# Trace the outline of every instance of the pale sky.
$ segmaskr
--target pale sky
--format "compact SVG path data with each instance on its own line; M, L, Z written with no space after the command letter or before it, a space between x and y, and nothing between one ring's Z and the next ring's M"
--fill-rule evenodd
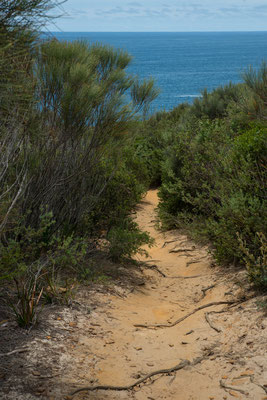
M56 20L56 27L49 25L49 30L57 30L83 32L132 32L136 31L145 32L159 32L168 31L177 32L200 31L263 31L267 30L267 0L203 0L199 1L195 0L160 0L127 1L118 0L67 0L63 7L66 15Z

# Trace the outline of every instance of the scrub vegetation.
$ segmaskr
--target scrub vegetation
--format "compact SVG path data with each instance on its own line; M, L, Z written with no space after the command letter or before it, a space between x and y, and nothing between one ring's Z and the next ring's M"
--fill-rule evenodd
M267 218L266 189L267 134L266 115L266 89L267 71L264 61L259 71L249 69L244 74L244 83L237 85L230 84L219 88L210 93L204 91L202 98L195 100L193 106L182 105L167 113L159 113L145 122L142 133L154 147L152 151L155 158L155 168L152 168L153 178L160 185L159 194L160 198L159 213L163 228L183 228L194 238L212 244L213 252L218 262L222 264L246 265L249 278L258 287L267 289L266 242L266 222Z
M212 243L215 256L220 263L242 265L246 266L249 279L258 287L267 289L266 250L266 222L267 68L264 62L259 71L248 69L244 76L244 84L221 87L196 99L193 105L183 104L169 112L159 112L148 118L149 106L158 93L151 79L142 81L126 72L132 58L125 52L101 45L90 45L85 42L59 42L54 39L43 40L37 35L48 18L49 12L60 3L47 0L23 1L1 1L0 10L0 275L1 282L15 282L18 304L12 306L20 326L29 326L37 321L36 308L41 300L61 297L57 285L62 274L77 279L88 269L92 255L101 248L114 261L124 261L142 250L142 244L153 245L149 235L141 231L131 219L131 213L148 188L158 186L160 195L159 216L163 228L183 227L191 236ZM71 294L72 283L65 284Z

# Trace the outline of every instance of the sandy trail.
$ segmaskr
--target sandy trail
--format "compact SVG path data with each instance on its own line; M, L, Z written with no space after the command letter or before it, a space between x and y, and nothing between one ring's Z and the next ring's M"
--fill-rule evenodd
M149 372L159 369L171 367L186 359L190 361L202 355L208 355L207 359L194 367L190 366L169 375L159 375L130 391L103 391L85 392L75 395L76 399L117 399L156 400L161 399L178 400L227 399L232 398L267 399L265 391L260 385L264 385L264 356L259 347L266 345L263 328L258 328L254 321L247 321L243 306L231 308L224 313L212 314L208 316L215 329L208 324L205 318L205 312L226 310L228 305L219 305L200 310L174 327L151 329L140 328L134 325L169 324L200 306L212 302L235 300L233 282L230 287L214 264L206 249L198 246L176 231L161 233L155 229L155 208L158 202L157 192L150 190L137 209L136 219L141 229L148 231L155 240L155 246L148 250L150 258L146 260L148 265L156 265L166 277L162 276L155 268L145 268L146 284L124 298L110 296L108 300L109 308L101 314L96 313L96 322L103 337L85 335L79 339L81 345L73 351L73 358L81 358L81 369L75 372L71 380L76 387L100 384L113 385L128 385ZM262 329L262 344L258 343L259 351L255 353L253 341L247 340L253 333L256 329ZM86 350L95 358L94 368L86 369ZM82 355L80 346L85 350ZM249 308L256 306L250 303ZM67 384L71 383L68 376Z
M112 390L77 393L72 399L111 400L119 399L148 400L222 400L236 398L240 399L267 400L267 322L262 312L258 309L255 298L234 306L223 304L201 309L172 327L168 325L206 304L222 301L239 301L247 291L236 284L237 280L242 282L243 273L227 271L217 267L205 247L198 246L178 231L160 232L155 228L155 208L158 202L157 192L151 189L138 207L135 217L141 229L148 231L155 240L155 247L148 249L149 257L136 279L137 284L126 286L113 284L109 289L96 286L92 289L85 287L74 303L72 308L58 306L48 312L39 329L27 342L27 352L6 357L3 372L17 366L5 383L3 390L5 400L25 400L46 399L50 400L71 399L70 393L81 387L99 385L122 386L129 385L153 371L174 367L183 360L193 361L198 357L206 357L202 362L168 374L159 374L130 390L116 391ZM167 326L149 329L141 326L167 324ZM9 334L16 333L16 326ZM127 268L123 270L131 275Z

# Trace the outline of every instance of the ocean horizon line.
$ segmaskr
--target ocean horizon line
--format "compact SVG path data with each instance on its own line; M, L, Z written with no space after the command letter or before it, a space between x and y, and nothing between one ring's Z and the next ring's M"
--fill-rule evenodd
M267 34L267 29L265 30L261 30L255 31L257 30L239 31L234 31L230 30L224 31L63 31L63 30L43 32L44 33L94 33L120 33L118 34L127 33L142 33L140 34L149 33L163 34L166 33L262 33L266 32Z

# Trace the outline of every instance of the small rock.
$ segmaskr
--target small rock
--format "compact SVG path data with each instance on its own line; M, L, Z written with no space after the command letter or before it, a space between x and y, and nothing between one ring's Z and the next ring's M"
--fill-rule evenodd
M152 363L147 363L147 366L153 367L155 365Z
M240 398L238 399L242 398L238 395L240 394L237 394L235 391L231 390L229 392L230 395L236 398Z
M32 375L36 376L40 376L42 374L38 371L32 371Z
M174 344L169 344L170 347L174 347Z
M180 343L184 345L188 344L188 342L181 341L183 342Z
M136 347L134 348L138 351L142 350L142 347Z

